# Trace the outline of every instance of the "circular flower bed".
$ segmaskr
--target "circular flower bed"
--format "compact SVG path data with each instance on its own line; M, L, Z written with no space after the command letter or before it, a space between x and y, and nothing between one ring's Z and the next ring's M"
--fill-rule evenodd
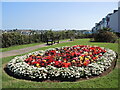
M63 78L67 79L71 78L77 79L83 77L88 77L92 76L99 75L109 68L110 67L112 62L116 57L116 53L113 51L109 49L104 49L106 48L96 46L80 45L77 45L73 46L63 46L65 47L46 49L48 50L42 51L42 50L30 53L27 55L22 56L18 56L11 60L7 65L7 69L12 72L12 73L18 77L23 78L34 80L48 79L55 78Z

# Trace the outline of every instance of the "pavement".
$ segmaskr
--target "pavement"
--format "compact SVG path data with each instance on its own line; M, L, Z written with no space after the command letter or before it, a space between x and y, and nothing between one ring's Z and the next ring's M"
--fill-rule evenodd
M12 56L23 54L34 50L40 48L50 46L45 44L42 44L38 45L29 47L16 50L13 50L4 52L0 52L0 58L2 58ZM68 40L66 41L60 41L60 43L69 42L71 41ZM53 43L53 45L54 45L54 44Z

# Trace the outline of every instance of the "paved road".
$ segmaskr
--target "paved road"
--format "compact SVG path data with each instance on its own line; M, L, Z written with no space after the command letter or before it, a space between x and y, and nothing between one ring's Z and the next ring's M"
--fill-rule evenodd
M8 51L4 52L0 52L0 58L2 58L12 56L23 54L31 51L42 47L46 47L49 46L45 44L41 44L39 45L34 46L30 47L24 48L21 49ZM60 43L69 42L69 40L65 41L60 41Z

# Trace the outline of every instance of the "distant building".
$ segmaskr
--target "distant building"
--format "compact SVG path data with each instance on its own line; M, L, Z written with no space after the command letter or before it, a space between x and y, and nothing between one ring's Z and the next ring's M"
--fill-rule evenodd
M79 33L82 34L91 34L92 33L91 30L75 30L75 34Z
M118 10L114 10L113 13L108 14L105 18L103 18L100 22L95 24L95 27L92 28L92 32L94 33L98 30L105 28L110 28L115 32L119 32L120 34L120 26L118 26L118 22L120 22L120 18L118 18L120 14L119 15L120 11L120 7ZM118 28L119 28L119 29L118 30Z
M19 32L21 34L25 35L29 35L33 32L30 30L18 30L15 32Z
M19 33L23 35L30 35L38 33L33 30L21 30L15 29L17 30L12 29L14 30L2 30L2 33L11 33L15 32Z
M84 34L91 34L92 33L91 30L87 30L82 33Z

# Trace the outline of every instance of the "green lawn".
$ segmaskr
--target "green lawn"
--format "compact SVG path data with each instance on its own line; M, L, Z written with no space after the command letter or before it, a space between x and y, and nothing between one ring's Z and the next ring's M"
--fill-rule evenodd
M81 81L77 82L58 82L60 83L54 82L36 82L19 79L18 79L11 77L4 72L4 70L2 70L2 87L5 88L118 88L118 69L120 69L116 67L114 70L107 75L99 78L95 78L90 80ZM40 48L36 50L44 50L48 48L58 47L63 46L69 46L78 44L83 45L95 45L103 47L109 48L117 52L118 52L118 44L116 43L101 43L93 42L89 42L89 39L81 39L77 40L73 41L75 42L70 42L62 43L51 46ZM3 58L2 61L2 67L9 61L14 57L16 56L10 56L12 57Z
M43 43L31 43L33 44L29 44L19 45L13 46L6 48L1 48L1 52L3 52L7 51L20 49L33 46L38 45Z

